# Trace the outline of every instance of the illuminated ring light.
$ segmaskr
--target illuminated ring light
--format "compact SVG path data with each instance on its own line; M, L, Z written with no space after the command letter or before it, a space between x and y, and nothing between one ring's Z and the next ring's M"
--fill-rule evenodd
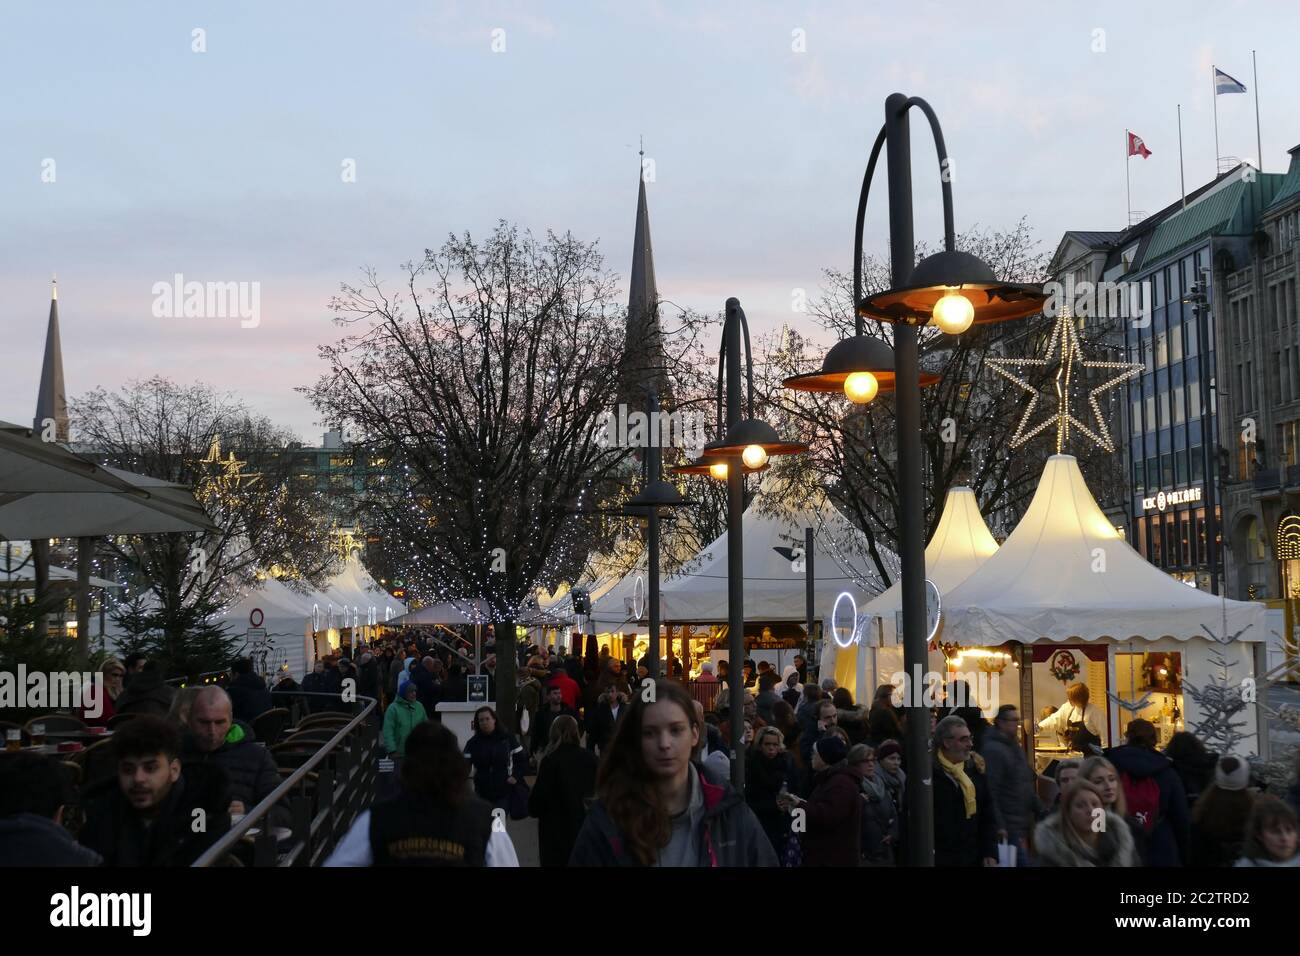
M838 647L845 649L853 645L857 630L857 613L856 604L850 592L841 592L837 597L834 603L830 620L833 639ZM836 625L838 610L840 602L847 599L853 611L853 625L847 629L848 638L847 642L841 642L839 635L841 629Z
M634 582L633 597L633 615L635 620L639 621L644 614L646 609L645 588L644 578L639 573Z
M318 604L313 604L312 619L313 626L312 628L314 633L320 630L320 610Z
M937 587L934 582L927 578L926 581L927 592L933 592L935 609L935 620L932 627L928 627L927 642L932 641L938 632L942 621L942 608L941 595Z

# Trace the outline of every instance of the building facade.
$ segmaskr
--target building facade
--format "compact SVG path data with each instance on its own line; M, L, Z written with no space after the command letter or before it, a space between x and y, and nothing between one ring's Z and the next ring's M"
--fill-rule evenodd
M1127 495L1102 504L1135 549L1150 561L1189 585L1235 597L1250 596L1238 587L1240 554L1230 541L1241 489L1231 486L1236 476L1226 450L1236 417L1233 389L1257 387L1252 378L1265 361L1253 353L1267 350L1258 333L1251 333L1247 307L1234 304L1238 273L1249 271L1260 248L1258 234L1273 212L1289 175L1261 173L1243 163L1173 204L1118 233L1067 232L1052 261L1051 272L1057 280L1090 281L1115 290L1110 317L1119 305L1118 323L1127 359L1144 367L1130 385L1119 428ZM1252 405L1274 400L1262 394ZM1099 305L1109 298L1098 292Z

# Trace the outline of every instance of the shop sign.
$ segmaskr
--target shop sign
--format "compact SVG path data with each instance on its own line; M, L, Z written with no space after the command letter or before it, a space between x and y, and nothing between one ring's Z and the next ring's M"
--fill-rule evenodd
M1170 506L1201 501L1203 489L1198 486L1167 492L1162 489L1156 495L1142 498L1142 506L1144 511L1156 510L1163 512Z

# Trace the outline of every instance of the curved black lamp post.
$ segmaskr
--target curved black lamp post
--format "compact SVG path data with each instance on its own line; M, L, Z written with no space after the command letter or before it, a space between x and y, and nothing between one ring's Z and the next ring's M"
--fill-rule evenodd
M644 456L645 468L645 483L641 492L625 503L624 510L628 515L644 516L647 520L647 558L649 586L648 669L652 680L660 677L660 526L661 512L688 506L694 503L684 499L672 484L662 479L662 451L658 441L660 433L653 426L659 411L659 401L656 392L651 388L647 398L647 422L651 423L650 433L651 443Z
M860 193L854 235L854 279L855 335L831 348L819 372L787 378L784 386L798 390L823 392L842 390L853 402L867 403L881 392L895 391L901 519L899 531L905 673L910 677L928 668L923 523L924 503L921 452L920 387L938 382L938 376L919 372L917 325L932 324L951 334L960 334L972 325L1021 318L1039 312L1046 297L1040 286L999 282L988 265L972 255L956 250L951 183L947 174L947 154L936 114L926 101L896 93L885 101L885 124L875 139ZM915 264L909 111L919 107L929 121L940 164L944 213L944 250ZM915 785L907 787L909 864L933 867L934 845L928 709L920 705L918 689L909 683L907 759ZM863 298L862 290L862 239L869 189L879 155L886 146L892 289ZM865 334L863 320L867 315L894 324L894 348Z
M749 331L746 317L737 298L731 297L726 302L717 384L717 418L720 437L705 445L700 460L673 470L685 474L709 471L715 478L728 480L728 690L733 753L732 783L743 794L744 780L743 728L744 680L743 543L744 475L767 468L770 455L795 454L808 450L806 444L784 441L771 426L756 417ZM742 408L742 338L744 346L744 374L748 386L747 399Z

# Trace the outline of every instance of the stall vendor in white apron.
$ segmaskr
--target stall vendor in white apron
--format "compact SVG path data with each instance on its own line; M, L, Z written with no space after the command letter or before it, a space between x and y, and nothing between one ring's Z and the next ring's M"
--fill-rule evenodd
M1083 745L1088 742L1104 748L1106 737L1105 717L1101 710L1091 705L1088 687L1082 683L1076 683L1067 688L1067 702L1054 713L1038 722L1038 732L1054 731L1062 745L1072 750L1085 752Z

